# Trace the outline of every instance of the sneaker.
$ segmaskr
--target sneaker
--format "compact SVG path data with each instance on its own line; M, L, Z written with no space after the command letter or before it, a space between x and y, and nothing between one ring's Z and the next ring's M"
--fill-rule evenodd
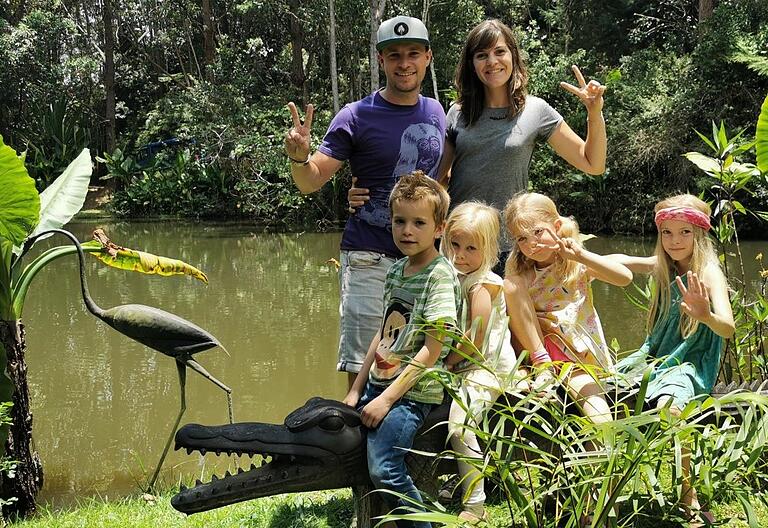
M461 498L461 494L460 475L451 475L442 485L438 493L438 501L442 504L447 505L459 502Z

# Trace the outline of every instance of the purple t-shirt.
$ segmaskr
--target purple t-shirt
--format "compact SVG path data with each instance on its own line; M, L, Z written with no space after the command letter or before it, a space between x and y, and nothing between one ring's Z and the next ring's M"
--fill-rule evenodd
M420 170L436 178L445 136L445 114L441 105L434 99L420 96L417 104L405 106L392 104L384 99L378 91L361 100L347 105L334 117L318 151L340 161L349 160L352 175L358 178L356 186L370 189L370 200L348 219L342 236L341 250L369 250L395 257L401 256L392 239L391 222L388 204L388 197L398 177L415 170Z

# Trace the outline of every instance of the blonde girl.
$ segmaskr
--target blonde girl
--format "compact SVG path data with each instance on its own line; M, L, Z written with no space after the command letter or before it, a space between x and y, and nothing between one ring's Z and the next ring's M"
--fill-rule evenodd
M503 293L503 279L491 271L497 260L500 225L499 210L479 202L465 202L454 209L448 218L441 244L441 252L451 261L458 272L466 307L466 326L470 340L460 346L461 352L451 352L445 359L445 367L463 375L462 390L463 405L453 401L449 416L449 433L452 447L461 457L458 463L463 493L463 510L458 517L473 524L486 518L484 507L485 497L483 480L477 470L464 460L468 458L481 458L482 452L472 428L482 421L482 415L507 388L507 380L516 363L507 323L505 299Z
M578 225L573 219L562 217L551 199L539 193L524 193L516 196L507 203L504 213L506 227L515 244L506 265L504 286L510 325L516 343L521 349L530 351L533 367L539 371L534 387L544 387L552 382L552 365L572 364L563 383L584 414L597 424L610 420L611 414L597 378L598 371L611 369L613 364L592 298L591 280L596 279L618 286L625 286L632 281L632 272L615 260L587 251L578 241Z
M709 394L716 381L725 340L734 334L734 322L725 278L708 232L710 228L710 206L690 193L664 199L656 204L654 211L658 234L654 255L650 257L616 256L633 271L649 273L653 276L656 286L649 308L647 323L648 337L638 352L621 361L618 366L622 371L651 360L656 362L652 379L648 386L646 399L660 407L669 405L673 413L678 413L690 401ZM689 465L689 453L684 453L683 462L684 477L683 504L692 511L700 509L695 490L688 485Z

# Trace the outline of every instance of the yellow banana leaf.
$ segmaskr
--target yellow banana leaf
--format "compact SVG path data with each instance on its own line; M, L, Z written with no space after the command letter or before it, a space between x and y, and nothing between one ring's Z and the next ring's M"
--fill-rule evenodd
M183 261L119 246L112 242L100 228L93 232L94 239L107 251L99 253L94 252L90 254L109 266L125 270L134 271L147 274L155 274L166 276L181 274L189 275L208 284L207 276L199 269ZM84 249L99 247L91 242L83 245Z

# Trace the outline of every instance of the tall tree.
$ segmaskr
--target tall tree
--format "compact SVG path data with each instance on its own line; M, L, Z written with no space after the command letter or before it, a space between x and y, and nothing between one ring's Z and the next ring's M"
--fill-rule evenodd
M102 15L104 30L104 62L103 77L105 93L105 150L108 152L114 152L116 142L115 89L115 68L114 59L115 39L114 24L115 6L112 0L103 0Z
M292 83L301 93L301 105L306 104L308 97L306 83L306 75L304 69L303 53L304 45L304 31L301 20L299 17L299 9L301 0L290 0L289 5L290 9L288 14L289 18L289 31L291 39L292 50L290 79Z
M370 12L370 59L371 81L371 91L376 91L379 87L378 53L376 47L376 40L377 32L381 22L386 5L386 0L369 0Z
M338 76L336 50L336 32L335 9L334 0L329 0L329 37L330 59L330 68L331 82L333 102L334 114L339 112L339 101Z
M435 70L435 63L434 58L430 61L430 72L432 81L433 97L439 102L438 84ZM422 11L422 21L424 22L425 26L430 27L429 18L430 6L431 0L423 0Z
M201 8L203 24L203 56L205 72L205 76L209 81L211 78L211 67L215 58L214 16L212 11L211 0L201 0Z

